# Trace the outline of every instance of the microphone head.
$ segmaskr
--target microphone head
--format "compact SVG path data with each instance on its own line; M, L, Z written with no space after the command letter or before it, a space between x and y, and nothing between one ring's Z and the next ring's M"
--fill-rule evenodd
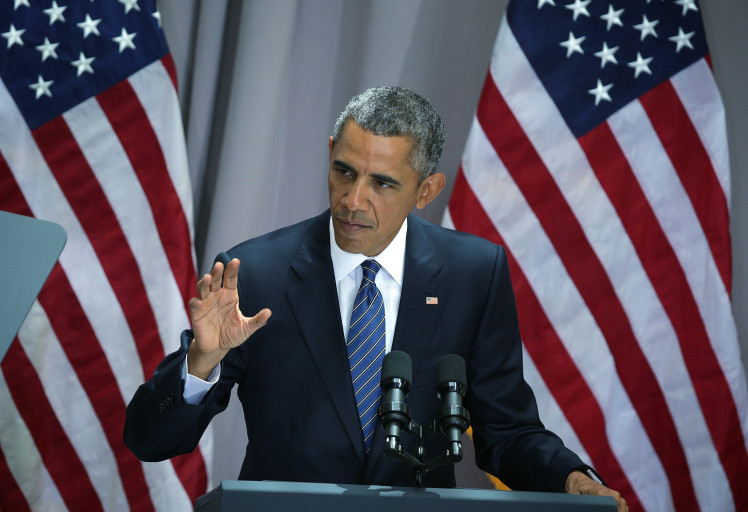
M412 381L412 362L410 356L406 353L401 351L393 350L384 356L381 371L381 382L394 378L405 380L409 385Z
M454 354L448 354L441 357L437 364L437 376L439 387L450 382L456 382L463 388L467 388L466 377L466 365L463 358Z

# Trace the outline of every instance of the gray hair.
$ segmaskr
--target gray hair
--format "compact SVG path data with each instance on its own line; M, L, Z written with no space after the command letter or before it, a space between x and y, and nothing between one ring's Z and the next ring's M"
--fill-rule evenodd
M410 157L410 165L419 175L419 183L436 171L445 140L445 130L442 120L432 105L424 98L410 90L394 86L382 86L368 89L351 99L336 121L332 135L333 142L337 141L345 123L350 119L367 132L380 136L404 136L413 140L413 146Z

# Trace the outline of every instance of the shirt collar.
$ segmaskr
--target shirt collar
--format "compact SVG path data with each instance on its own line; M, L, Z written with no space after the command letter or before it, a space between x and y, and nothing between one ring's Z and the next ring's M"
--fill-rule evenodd
M407 228L408 221L406 217L396 236L384 250L374 258L381 266L398 284L402 287ZM340 249L335 240L332 219L330 218L329 226L330 248L336 283L338 283L358 267L365 259L373 259L365 255L349 253Z

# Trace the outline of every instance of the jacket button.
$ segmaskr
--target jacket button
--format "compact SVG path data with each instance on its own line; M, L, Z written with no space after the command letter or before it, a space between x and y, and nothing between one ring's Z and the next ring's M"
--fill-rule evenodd
M160 414L164 414L169 407L174 403L174 393L170 393L164 397L159 405L159 410Z

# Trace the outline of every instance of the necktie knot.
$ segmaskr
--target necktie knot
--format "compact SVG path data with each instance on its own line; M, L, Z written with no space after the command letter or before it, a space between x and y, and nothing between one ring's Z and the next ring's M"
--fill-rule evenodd
M381 269L381 265L375 260L371 259L368 259L361 263L361 267L363 271L362 287L366 285L374 282L377 272Z

